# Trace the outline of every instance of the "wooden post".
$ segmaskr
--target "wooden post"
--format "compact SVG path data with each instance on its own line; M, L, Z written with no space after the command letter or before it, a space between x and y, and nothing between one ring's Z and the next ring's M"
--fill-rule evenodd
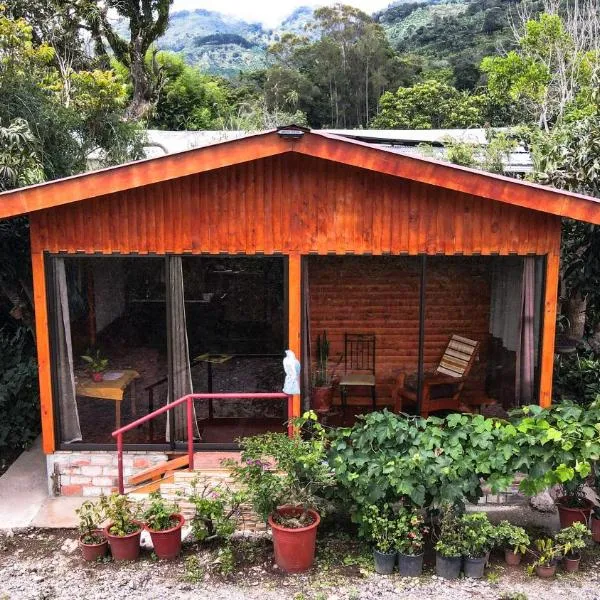
M47 454L53 453L55 449L54 423L52 389L48 313L44 257L43 252L32 252L32 267L35 310L36 336L39 385L43 451Z
M301 269L301 254L290 254L288 262L288 346L295 354L298 359L302 357L301 350L301 316L302 312L301 308L302 304ZM298 417L301 413L301 406L300 395L293 395L292 410L293 417ZM301 368L305 368L304 364Z
M556 253L547 255L544 300L544 306L540 360L541 369L540 378L539 405L545 408L550 407L552 402L552 386L554 362L554 353L559 275L560 255Z

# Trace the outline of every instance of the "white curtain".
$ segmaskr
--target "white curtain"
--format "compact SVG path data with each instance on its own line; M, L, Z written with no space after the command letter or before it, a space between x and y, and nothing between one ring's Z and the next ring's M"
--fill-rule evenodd
M516 361L515 401L517 405L531 404L534 396L534 369L535 355L534 328L535 306L535 257L525 257L523 263L523 270L521 292L520 319L519 318L520 330L519 343L517 348Z
M173 378L171 387L173 394L175 400L193 392L186 323L184 286L181 256L173 256L169 258L168 278L169 292L167 296L170 300L167 307L172 339L172 360ZM170 429L171 417L174 423L174 441L187 441L187 420L186 413L188 407L184 404L172 410L173 416L167 418L166 437L167 441L171 441ZM194 406L193 419L194 435L195 439L200 438ZM173 400L169 396L168 403Z
M54 286L57 294L56 311L56 346L58 403L60 418L61 442L68 443L82 440L76 397L76 390L73 365L73 356L67 283L65 266L63 258L57 257L54 261Z

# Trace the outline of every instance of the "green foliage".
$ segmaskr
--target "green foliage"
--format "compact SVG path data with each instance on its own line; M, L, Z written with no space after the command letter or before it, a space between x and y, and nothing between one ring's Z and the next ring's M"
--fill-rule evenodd
M313 377L313 386L320 387L329 386L333 384L335 373L335 367L331 372L329 368L329 351L330 345L328 340L326 331L323 331L322 334L318 334L317 339L317 362Z
M93 353L89 352L88 354L81 356L82 360L87 364L88 368L91 373L101 373L105 371L109 364L109 360L101 355L101 351L98 349Z
M33 135L27 122L23 119L17 118L6 127L0 126L0 191L42 182L44 175L37 141Z
M195 513L192 522L192 529L195 539L199 541L207 541L218 538L228 540L235 531L237 519L239 515L239 506L243 499L243 494L232 491L222 486L216 486L209 481L196 478L192 483L192 488L188 500L194 505Z
M105 517L103 497L99 500L94 502L89 500L85 501L76 511L79 518L79 532L82 537L83 544L98 544L104 541L105 537L101 535L100 526Z
M497 544L503 547L512 549L515 554L517 553L524 554L527 550L530 543L530 539L525 530L521 527L516 526L505 520L502 520L496 528L495 537Z
M0 371L0 452L5 448L24 448L33 442L39 433L40 429L39 395L37 373L37 364L34 357L33 340L29 331L22 327L18 327L13 333L6 328L0 330L0 363L3 367Z
M429 531L429 528L425 526L425 522L421 512L410 508L402 507L399 511L397 519L397 534L396 547L399 552L405 555L418 555L423 552L425 543L425 537Z
M460 525L463 544L463 551L462 555L471 558L479 558L484 556L487 552L491 550L495 543L497 534L496 529L490 522L485 512L463 514L460 518Z
M562 529L556 534L555 539L557 543L561 546L561 551L562 555L571 558L576 558L580 553L580 551L586 547L586 540L591 539L591 533L586 524L579 522L575 522L571 526Z
M460 91L448 84L434 79L430 79L408 87L400 87L395 93L386 92L380 97L378 114L371 122L371 127L380 129L397 128L414 128L419 129L465 127L479 127L484 124L485 96L475 95Z
M149 503L142 514L142 518L149 528L155 531L163 531L172 528L178 524L178 520L173 519L173 515L179 513L180 508L178 503L165 500L158 489L149 495Z
M140 515L140 506L128 496L115 493L107 497L101 497L101 509L106 517L110 522L109 534L119 536L124 536L140 530L141 526L137 520Z
M389 504L384 504L380 507L376 505L370 505L365 507L361 510L360 527L359 531L360 535L374 544L376 550L383 553L387 553L395 551L398 539L398 526L397 517L392 508Z
M562 357L556 368L554 382L555 393L562 399L567 399L582 405L587 406L600 395L600 360L593 352L581 352L577 354Z
M517 142L510 135L503 132L495 132L490 130L487 136L489 142L482 147L477 147L472 144L451 138L445 138L444 143L446 150L446 157L450 162L464 166L471 167L476 167L486 171L503 174L504 172L504 165L509 160L510 154L517 146Z
M443 507L438 538L434 548L441 556L449 558L459 557L463 555L464 547L464 541L462 524L460 519L455 510L448 506Z
M529 551L535 558L534 562L528 565L527 570L528 574L532 574L537 566L547 567L557 562L560 558L560 546L551 538L541 538L534 541L535 548L534 550L530 549Z
M326 460L326 448L327 442L324 430L317 422L314 413L306 413L297 423L297 427L303 427L305 436L297 435L288 438L287 434L271 433L241 439L239 442L242 448L241 463L227 462L234 478L247 493L255 511L265 520L280 506L289 505L300 508L302 512L297 527L302 526L308 517L307 508L322 508L326 506L324 495L327 489L333 486L334 479Z

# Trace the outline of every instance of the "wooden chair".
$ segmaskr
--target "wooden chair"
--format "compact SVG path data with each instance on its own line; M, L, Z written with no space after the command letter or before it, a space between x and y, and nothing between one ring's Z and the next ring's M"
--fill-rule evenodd
M375 359L375 335L363 334L352 334L346 333L344 336L344 374L339 381L341 400L343 413L346 413L347 404L348 388L357 387L370 387L372 406L376 411Z
M480 343L476 341L457 335L452 335L435 372L424 374L422 391L421 410L421 415L426 418L430 412L442 410L459 410L461 393L479 349ZM398 377L392 395L396 412L402 412L407 405L417 405L416 377L401 373Z

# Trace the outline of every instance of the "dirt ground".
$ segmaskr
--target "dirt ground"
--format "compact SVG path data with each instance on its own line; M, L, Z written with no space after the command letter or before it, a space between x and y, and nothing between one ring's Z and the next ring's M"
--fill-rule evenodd
M0 600L98 599L111 598L121 599L208 598L212 600L265 599L320 600L396 599L419 600L427 599L440 600L550 600L575 594L579 600L600 600L600 548L591 546L584 557L581 573L572 575L560 571L553 581L545 581L526 575L523 567L510 568L504 565L501 557L493 555L486 579L479 581L464 579L450 583L434 576L431 556L427 557L425 575L417 580L395 576L380 576L373 573L369 550L349 533L330 530L319 537L316 564L310 572L300 575L285 575L274 566L270 540L237 539L232 542L232 557L217 547L186 544L181 558L172 562L158 562L150 550L143 550L137 563L115 563L108 559L104 562L86 563L81 559L74 530L29 530L0 533Z

